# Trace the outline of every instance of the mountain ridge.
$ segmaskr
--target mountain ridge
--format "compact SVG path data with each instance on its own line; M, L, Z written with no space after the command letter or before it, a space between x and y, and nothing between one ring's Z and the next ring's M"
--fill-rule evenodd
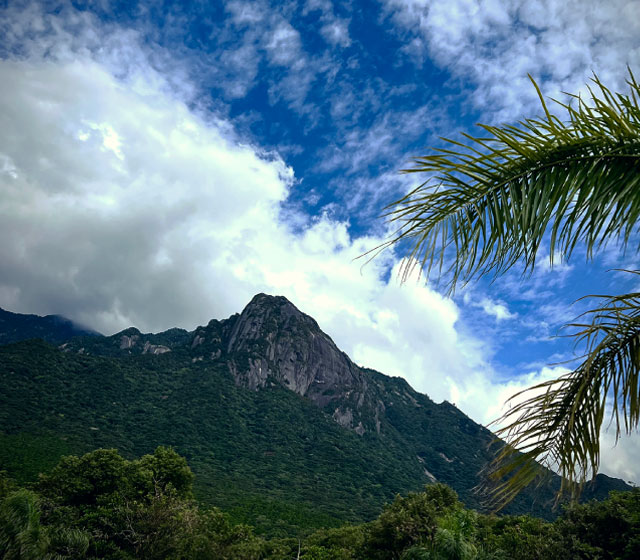
M52 348L27 342L0 347L0 404L6 413L0 414L0 459L16 452L17 441L36 437L81 453L97 446L115 446L132 455L150 452L158 443L172 445L189 458L200 480L200 497L236 509L242 519L256 523L244 496L294 508L312 506L337 519L355 521L366 519L397 492L415 490L436 480L451 485L467 505L481 509L483 504L473 490L482 479L481 471L493 455L488 449L495 436L450 403L435 404L429 397L417 392L402 378L389 376L354 364L319 327L316 321L281 296L256 295L241 313L191 330L173 329L153 334L130 328L108 337L80 335ZM549 518L559 477L551 474L544 486L522 494L507 511L528 512ZM621 481L600 477L593 495L605 493L609 487L620 488Z
M103 336L99 332L82 326L67 318L56 314L52 315L40 316L33 314L27 314L13 313L0 307L0 345L33 338L40 338L52 343L57 343L76 336Z

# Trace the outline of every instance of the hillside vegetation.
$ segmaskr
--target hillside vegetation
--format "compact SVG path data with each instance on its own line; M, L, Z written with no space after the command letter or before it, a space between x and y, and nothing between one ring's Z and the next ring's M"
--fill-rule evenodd
M553 523L528 516L506 516L500 518L479 514L462 506L452 488L442 484L428 485L423 491L397 497L385 506L376 518L369 523L318 530L303 539L259 537L248 525L237 524L218 508L198 505L193 501L192 485L193 475L185 459L171 449L159 447L153 453L134 460L127 460L114 450L99 449L80 457L69 455L28 489L21 488L5 476L0 476L0 556L6 559L50 559L247 560L401 560L420 559L503 560L564 560L568 558L635 560L640 553L640 490L612 494L606 501L571 506Z
M317 528L372 521L386 501L436 482L451 486L466 506L482 511L483 502L474 489L483 479L483 469L493 456L493 435L446 401L438 405L403 381L354 365L319 328L316 322L283 298L258 295L241 314L188 332L177 328L158 334L143 334L132 328L110 337L86 336L71 338L57 347L36 339L0 346L0 467L21 484L30 483L55 466L64 454L81 455L97 448L115 448L129 461L152 452L158 446L171 446L188 460L195 474L194 495L202 505L222 507L234 522L250 523L259 534L274 536L306 535ZM552 509L559 478L541 469L541 484L511 504L509 513L528 513L551 519L558 513ZM610 489L629 488L622 482L601 475L585 494L604 498Z

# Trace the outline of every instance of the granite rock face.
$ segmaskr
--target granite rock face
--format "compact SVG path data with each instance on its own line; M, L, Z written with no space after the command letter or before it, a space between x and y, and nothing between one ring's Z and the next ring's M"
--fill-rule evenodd
M301 312L284 297L274 297L258 294L246 307L236 322L229 338L227 349L228 354L244 354L255 355L247 371L237 372L240 381L252 388L263 386L270 375L298 394L316 399L328 388L336 386L355 388L363 388L364 380L362 373L335 344L330 337L321 331L315 320Z
M63 351L97 355L116 356L156 355L169 353L192 364L224 363L237 385L253 390L275 385L280 385L310 400L340 425L361 435L367 432L382 433L387 407L398 399L417 405L409 385L391 393L371 373L353 363L320 328L315 320L302 312L285 297L257 294L242 312L223 320L213 320L191 332L175 328L158 334L142 333L134 326L109 337L78 337L60 346Z
M333 418L343 426L365 432L356 412L367 402L368 384L364 372L348 358L320 328L314 319L298 310L293 304L283 297L257 294L236 320L228 338L226 352L229 357L229 367L237 383L252 389L257 389L271 382L279 383L300 395L308 398L323 409L338 401L342 404L333 411ZM353 401L354 406L345 406L343 400Z
M131 356L148 354L157 355L168 353L181 348L191 339L190 333L181 329L171 329L160 334L142 333L135 327L130 327L109 337L99 336L86 336L74 337L58 347L65 352L75 352L90 355L115 356Z

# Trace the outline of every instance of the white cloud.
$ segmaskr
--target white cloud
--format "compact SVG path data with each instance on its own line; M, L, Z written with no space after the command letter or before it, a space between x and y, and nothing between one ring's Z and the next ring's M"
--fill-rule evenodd
M624 89L627 65L637 69L640 65L640 4L637 0L614 0L607 2L546 0L527 2L516 0L501 2L493 0L454 0L446 2L431 2L427 0L382 0L387 12L404 35L409 30L410 38L406 46L420 54L426 50L433 61L451 71L453 75L474 88L473 98L477 106L499 120L511 120L538 110L537 97L527 78L527 72L543 83L545 95L557 97L564 91L584 91L585 82L594 70L614 90Z
M614 427L609 421L608 412L603 423L603 427L600 437L601 458L599 471L609 475L637 485L640 481L638 467L640 463L640 434L636 431L630 434L623 434L616 443ZM491 396L482 402L489 404L484 413L485 424L500 417L512 407L528 398L540 393L540 390L534 391L528 391L512 400L508 400L513 396L535 385L558 378L571 370L564 366L558 366L550 367L546 366L527 373L503 383L491 383L486 387ZM506 424L502 421L490 426L494 429L503 428ZM473 404L469 402L468 406L473 411Z
M440 117L434 115L433 108L427 104L415 110L386 112L378 116L367 129L355 128L346 133L340 143L331 144L327 147L319 165L322 170L327 171L338 169L343 169L345 173L353 175L364 171L375 162L382 160L395 160L395 165L408 164L408 161L402 161L401 157L408 157L400 152L402 148L397 139L401 136L406 143L422 136L426 130L433 129L439 121Z
M21 62L0 61L0 81L13 84L12 92L0 91L0 110L6 126L0 141L0 152L12 171L1 175L2 196L0 234L5 241L0 249L0 305L18 311L43 313L60 312L109 333L133 324L144 330L159 330L177 325L190 328L239 311L259 291L284 295L315 318L358 363L401 376L436 399L451 398L452 387L462 386L472 364L481 361L481 344L461 337L455 328L459 313L456 304L417 282L400 285L391 252L366 265L354 259L383 238L350 238L346 225L323 215L301 233L294 233L279 218L279 205L286 197L294 175L278 157L267 157L255 147L240 144L222 124L203 122L180 101L160 92L143 97L91 60L62 63L38 61Z
M489 298L484 297L479 303L484 312L495 317L499 321L516 317L517 314L510 312L506 303L502 302L497 302Z
M2 211L4 283L18 282L23 298L36 307L40 298L78 299L90 305L81 318L88 323L95 306L113 310L115 315L146 327L156 327L175 312L177 321L184 320L198 305L171 295L171 284L180 280L181 269L195 275L187 282L195 284L193 293L210 300L205 284L198 288L207 258L206 245L231 244L244 234L245 222L258 229L277 212L277 206L287 195L292 173L279 159L267 159L250 147L239 145L223 126L207 125L190 113L183 103L159 93L152 98L141 96L91 61L68 63L2 61L0 68L1 81L14 84L12 90L0 91L0 106L5 122L0 149L15 171L2 177ZM24 274L20 282L5 275Z
M640 434L636 431L628 435L622 435L617 442L612 429L602 431L600 439L601 455L601 471L611 476L622 479L626 482L636 485L640 484L639 472L637 467L640 463ZM607 421L605 418L605 426Z
M487 314L494 317L499 322L508 319L512 319L518 316L518 314L510 311L507 303L503 301L497 301L487 296L482 296L476 299L476 297L472 289L467 287L464 291L463 296L463 300L466 305L482 309Z
M314 171L333 174L329 187L340 193L347 193L342 204L347 211L360 217L377 218L385 207L414 189L424 181L426 177L415 174L400 174L399 169L412 167L407 154L403 152L407 144L415 141L424 134L425 128L431 133L442 125L442 117L428 104L411 111L392 110L386 111L356 103L353 92L348 91L334 96L332 111L340 122L344 111L361 111L366 108L380 113L367 128L346 125L343 134L338 134L319 152Z
M287 198L294 174L279 157L242 142L227 122L197 115L158 78L142 84L140 76L155 76L140 57L135 71L118 79L85 49L73 59L70 47L61 59L33 54L22 60L0 60L0 80L13 86L0 92L0 110L5 128L0 138L1 172L0 234L5 241L0 248L0 305L20 312L61 313L108 333L133 324L144 330L159 330L178 325L189 328L240 310L259 291L285 295L313 317L361 364L405 376L436 399L449 398L452 383L460 384L469 369L468 360L480 360L481 344L463 339L456 330L457 306L421 284L399 285L391 252L365 266L354 258L383 241L382 237L350 238L346 224L323 215L296 233L280 217L280 205Z
M225 10L231 14L235 24L244 24L255 25L263 21L266 16L265 12L266 8L257 2L230 1L225 3Z
M223 85L226 96L231 99L241 98L245 96L254 84L257 75L260 58L256 41L249 37L245 37L243 41L233 47L226 50L220 55L220 59L224 67L228 68L229 72L223 81Z
M320 32L328 43L335 46L347 47L351 44L351 40L349 34L347 21L336 18L332 21L322 26Z
M500 398L496 400L496 404L489 409L486 413L494 419L502 415L515 405L524 400L521 396L509 401L513 396L537 384L557 378L570 371L567 367L555 365L557 366L543 366L524 371L519 375L509 379L499 384ZM502 425L498 423L498 428Z
M282 21L271 33L266 46L271 60L275 64L287 66L300 59L301 50L300 33L296 30L287 22Z

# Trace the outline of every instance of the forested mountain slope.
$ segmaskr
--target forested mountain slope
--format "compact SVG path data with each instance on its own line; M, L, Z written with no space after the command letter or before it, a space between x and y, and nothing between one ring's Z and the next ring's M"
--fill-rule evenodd
M284 298L260 294L239 314L222 321L214 320L192 332L176 329L157 334L144 334L132 328L110 337L88 336L74 337L56 346L34 339L0 347L0 467L24 482L54 465L62 454L81 453L100 447L114 447L129 458L152 452L159 445L170 445L187 458L196 475L196 494L202 501L225 508L238 520L249 521L263 531L286 533L292 528L336 525L343 521L371 520L395 494L419 489L434 480L452 485L467 506L482 509L482 503L472 489L482 480L482 469L493 456L488 446L494 436L448 402L437 404L411 388L406 381L356 366L311 319ZM545 485L520 496L508 510L549 517L558 477L550 475ZM626 488L624 482L601 476L588 495L606 495L610 489Z

